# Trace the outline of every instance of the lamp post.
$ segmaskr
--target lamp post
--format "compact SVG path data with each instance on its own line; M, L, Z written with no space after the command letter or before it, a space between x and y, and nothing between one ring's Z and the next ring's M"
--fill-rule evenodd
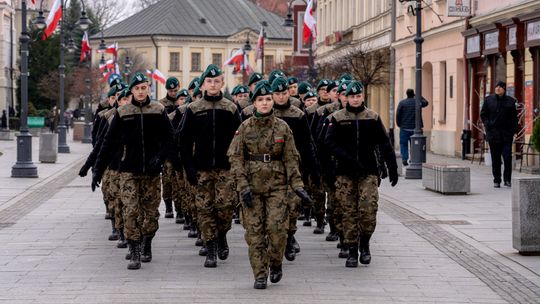
M416 35L414 39L416 46L416 85L415 92L416 90L415 126L414 133L411 137L411 162L407 168L405 178L408 179L422 179L422 165L426 160L426 138L423 134L421 123L422 82L422 44L424 40L422 36L422 28L421 17L422 7L421 8L422 0L398 0L401 2L409 2L413 1L416 2L415 15L416 13Z
M243 46L244 56L246 56L246 52L248 52L252 50L252 49L249 38L249 32L248 32L245 45ZM247 83L247 76L246 71L245 64L243 61L242 68L242 75L243 83Z
M91 86L91 58L89 55L87 58L87 72L85 80L86 89L86 93L84 99L84 106L85 112L84 117L85 121L84 128L84 134L82 139L82 143L92 143L91 132L90 118L91 114L90 106L91 102L91 92L90 94Z
M131 71L130 69L132 64L130 57L126 55L124 63L124 77L127 83L129 83L129 78Z
M264 54L265 44L264 40L266 37L266 32L265 27L268 25L266 21L262 21L261 23L262 29L262 36L263 41L260 53L261 59L261 74L265 75L265 69L264 71L265 65L265 61Z
M17 161L12 167L11 177L37 178L38 176L37 168L32 161L32 136L29 134L27 121L28 103L28 45L30 38L27 32L27 11L26 0L21 0L21 34L19 40L21 44L21 96L20 119L20 133L17 137Z

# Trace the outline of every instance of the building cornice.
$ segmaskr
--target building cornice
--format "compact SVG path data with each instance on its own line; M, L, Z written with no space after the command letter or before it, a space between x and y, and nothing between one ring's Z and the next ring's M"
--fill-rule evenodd
M500 20L503 19L509 19L521 14L526 13L532 12L534 9L538 9L539 7L538 1L534 0L536 1L531 1L522 3L512 7L506 7L502 9L497 11L493 11L486 14L472 17L469 22L471 27L476 27L482 24ZM531 10L525 12L523 10Z
M380 41L380 43L366 50L367 51L375 51L390 47L390 28L386 31L377 33L360 40L355 40L348 44L342 46L336 49L330 50L322 54L317 53L316 59L316 63L326 63L337 59L345 55L347 52L356 50L367 47L365 46L371 42L375 42Z
M465 19L460 20L456 20L452 22L436 28L428 31L422 32L422 36L425 40L425 38L433 37L444 34L450 31L457 30L461 33L465 26ZM411 35L406 37L405 37L395 41L392 45L394 48L403 46L407 44L414 44L413 40L415 36Z

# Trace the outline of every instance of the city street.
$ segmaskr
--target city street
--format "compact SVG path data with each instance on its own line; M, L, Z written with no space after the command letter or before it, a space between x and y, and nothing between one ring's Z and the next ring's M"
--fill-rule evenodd
M510 188L492 189L491 168L454 159L428 154L428 162L471 165L471 193L467 195L446 196L422 189L420 180L400 180L395 188L390 187L387 180L383 181L377 228L371 246L373 259L370 265L351 269L344 267L345 260L337 258L336 242L324 242L324 236L312 234L313 228L299 226L297 235L302 251L293 262L284 261L284 278L277 284L270 284L268 290L254 290L242 226L234 224L228 240L232 253L227 261L219 261L216 270L202 267L204 258L197 255L199 249L174 220L161 218L160 225L153 247L153 261L137 271L126 270L125 249L117 249L107 238L110 231L110 222L103 219L104 211L101 192L91 193L89 177L79 178L77 173L91 146L68 140L72 153L59 155L57 164L40 164L36 162L38 142L34 137L34 157L40 177L36 179L10 179L10 170L15 161L15 141L0 142L0 227L0 303L319 303L540 303L540 256L521 256L512 248L511 213L511 192Z

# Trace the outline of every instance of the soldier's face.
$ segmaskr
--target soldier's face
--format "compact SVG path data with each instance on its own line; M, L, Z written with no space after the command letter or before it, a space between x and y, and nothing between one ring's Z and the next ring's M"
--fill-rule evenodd
M247 102L249 99L249 93L241 93L236 95L237 98L237 102Z
M327 91L326 90L327 87L322 87L317 91L319 92L317 92L321 99L323 100L327 100L329 99L329 95Z
M259 96L255 99L254 103L254 107L256 108L259 113L264 114L270 113L273 107L274 101L273 103L272 95L265 95L263 96Z
M209 96L215 96L219 95L224 84L224 78L223 76L219 76L214 78L210 78L206 77L204 81L204 91L205 89Z
M338 92L337 94L338 88L333 88L329 93L329 95L330 99L334 101L338 99Z
M169 97L174 98L175 98L180 88L178 86L177 88L171 89L167 89L167 93Z
M340 101L342 106L345 107L347 103L347 97L343 94L338 94L338 97Z
M176 102L176 105L180 106L184 104L185 104L186 97L184 96L182 96L178 98Z
M131 95L128 97L123 97L118 101L118 105L121 106L131 103L130 102Z
M272 97L275 103L279 105L283 105L286 104L289 98L289 93L286 89L286 91L272 93Z
M113 106L115 101L116 101L116 95L114 96L112 96L108 98L108 102L110 106Z
M317 101L317 97L310 97L312 98L307 98L304 102L306 108L316 103Z
M364 96L362 92L361 94L359 94L351 95L347 96L347 101L351 107L357 107L361 106L364 101Z
M147 82L143 82L143 83L133 86L131 90L134 99L139 102L144 102L148 96L149 90L149 86Z
M288 88L289 90L289 94L292 96L296 96L298 91L298 84L291 84L291 86L290 84Z
M254 83L249 86L251 92L254 92L256 86L258 82L258 81Z

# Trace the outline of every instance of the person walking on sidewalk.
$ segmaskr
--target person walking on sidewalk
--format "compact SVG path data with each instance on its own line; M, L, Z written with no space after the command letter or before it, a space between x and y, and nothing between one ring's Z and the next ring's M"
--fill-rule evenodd
M105 137L104 141L93 171L92 184L94 188L100 183L105 169L117 151L121 151L122 155L119 165L121 192L121 199L124 206L124 231L128 244L131 258L127 269L140 269L141 262L150 262L152 258L151 246L153 238L159 227L158 220L160 215L158 210L161 199L161 192L160 173L165 159L170 156L172 150L173 136L173 130L164 106L157 102L151 102L149 95L150 86L147 77L141 73L137 73L129 85L129 89L133 95L131 103L118 108Z
M396 111L396 123L400 130L400 151L402 159L403 165L406 166L408 165L409 153L409 147L410 137L414 134L414 130L416 125L416 104L415 93L413 89L407 89L406 94L407 98L399 102L398 107ZM428 106L428 101L422 97L421 102L422 109ZM423 127L423 121L421 116L420 119L420 129L424 128Z
M495 94L488 96L484 102L480 114L486 133L486 138L489 144L492 161L492 173L494 177L494 188L500 188L501 180L501 156L504 162L504 169L503 178L505 186L511 187L512 159L512 144L514 135L518 129L518 121L516 105L516 99L510 96L506 95L506 83L502 81L498 81L495 88Z
M367 108L364 103L363 87L358 81L352 81L345 92L347 99L347 104L345 108L336 112L331 116L330 121L325 139L325 143L336 160L336 197L342 203L343 211L343 225L345 244L349 249L349 255L345 267L358 267L358 254L360 249L360 263L369 264L371 260L369 245L370 239L375 230L378 205L378 182L379 174L377 161L375 153L378 146L388 168L390 184L394 187L398 181L397 165L394 151L379 114Z

